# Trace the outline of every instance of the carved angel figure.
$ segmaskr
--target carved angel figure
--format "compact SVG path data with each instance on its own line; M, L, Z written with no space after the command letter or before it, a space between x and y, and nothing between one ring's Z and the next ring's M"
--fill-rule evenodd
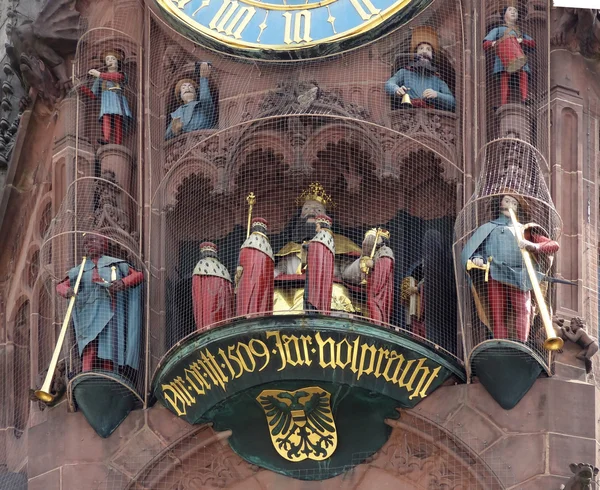
M53 103L57 98L65 95L71 84L65 61L66 57L75 51L79 35L78 29L80 14L75 8L75 0L47 0L35 21L27 20L17 27L11 27L9 34L10 44L6 44L6 50L11 66L25 85L36 90L43 97Z

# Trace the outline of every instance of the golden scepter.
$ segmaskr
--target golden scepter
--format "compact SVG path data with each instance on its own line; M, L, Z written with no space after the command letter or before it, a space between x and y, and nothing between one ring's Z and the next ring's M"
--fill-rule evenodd
M83 274L86 261L86 256L83 256L83 259L80 268L73 290L73 294L70 299L65 317L59 335L55 349L53 353L45 380L41 388L34 393L38 399L46 403L52 402L56 397L50 393L51 385L58 360L66 334L76 299L81 279Z
M248 203L249 207L248 214L247 235L247 239L249 237L251 226L252 211L253 207L256 203L256 197L253 192L250 192L246 199Z
M563 346L564 342L559 336L558 338L552 325L552 321L542 292L539 283L535 269L530 255L528 251L524 249L520 249L533 289L540 313L546 332L547 338L544 342L544 349L554 351L560 350ZM523 240L523 236L521 227L517 220L514 210L509 208L510 215L515 231L516 238L519 243Z

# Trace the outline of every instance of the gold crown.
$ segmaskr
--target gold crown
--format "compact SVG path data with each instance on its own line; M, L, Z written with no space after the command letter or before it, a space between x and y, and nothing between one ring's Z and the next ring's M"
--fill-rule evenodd
M301 194L296 200L297 205L302 205L308 201L318 201L326 207L334 208L335 204L329 195L327 195L323 187L320 183L311 183L308 189L304 190Z

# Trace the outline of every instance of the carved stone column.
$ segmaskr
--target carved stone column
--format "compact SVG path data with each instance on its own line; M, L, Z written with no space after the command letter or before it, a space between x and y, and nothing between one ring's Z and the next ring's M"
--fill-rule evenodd
M127 195L135 195L135 181L133 180L136 165L130 150L124 146L120 145L109 144L98 148L97 156L100 161L102 177L106 178L110 176L109 180L114 182L117 186L121 188L124 192L113 193L117 208L124 214L124 219L120 220L123 224L132 222L132 209L133 201ZM129 226L125 226L124 231L132 231L126 229Z

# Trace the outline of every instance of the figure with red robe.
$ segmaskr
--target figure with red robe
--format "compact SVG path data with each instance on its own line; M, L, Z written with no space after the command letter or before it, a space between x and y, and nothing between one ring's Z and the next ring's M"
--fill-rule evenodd
M331 312L331 301L333 285L335 252L335 245L333 235L331 228L332 222L331 218L324 214L320 214L315 217L316 229L316 233L306 246L307 250L306 255L306 276L304 298L304 308L306 311L315 310L326 313Z
M103 137L97 141L101 144L107 144L111 142L111 135L115 145L120 145L122 143L124 128L133 121L133 116L124 93L124 87L127 81L127 77L120 69L120 55L112 50L103 54L106 70L102 71L92 68L88 73L95 78L92 90L82 85L82 91L88 96L94 99L100 99L100 109L99 120L101 124Z
M230 274L224 265L218 260L217 247L213 242L204 242L200 244L201 258L194 268L192 283L192 293L194 317L197 330L204 331L210 328L213 324L234 317L233 302L233 289Z
M251 227L251 233L242 245L239 258L239 265L236 271L235 281L236 285L236 312L237 316L253 314L271 314L273 310L274 270L274 258L270 242L267 236L268 224L265 219L257 217L252 220Z
M140 285L144 279L143 273L134 269L124 260L107 256L108 242L105 237L89 234L85 234L83 245L87 259L73 310L73 320L77 345L82 359L82 371L102 370L114 371L117 366L138 369L141 349L142 303L142 289ZM74 295L73 287L81 267L80 265L70 270L66 279L56 286L57 293L64 298L69 298Z
M378 235L377 229L371 229L366 232L362 246L362 252L363 256L346 269L343 276L345 281L355 284L361 284L361 281L366 280L367 294L367 305L370 318L376 322L389 323L391 318L394 294L394 268L395 260L393 252L389 245L389 232L385 230L380 230ZM371 257L375 245L375 252L372 259ZM374 243L377 237L377 245Z

